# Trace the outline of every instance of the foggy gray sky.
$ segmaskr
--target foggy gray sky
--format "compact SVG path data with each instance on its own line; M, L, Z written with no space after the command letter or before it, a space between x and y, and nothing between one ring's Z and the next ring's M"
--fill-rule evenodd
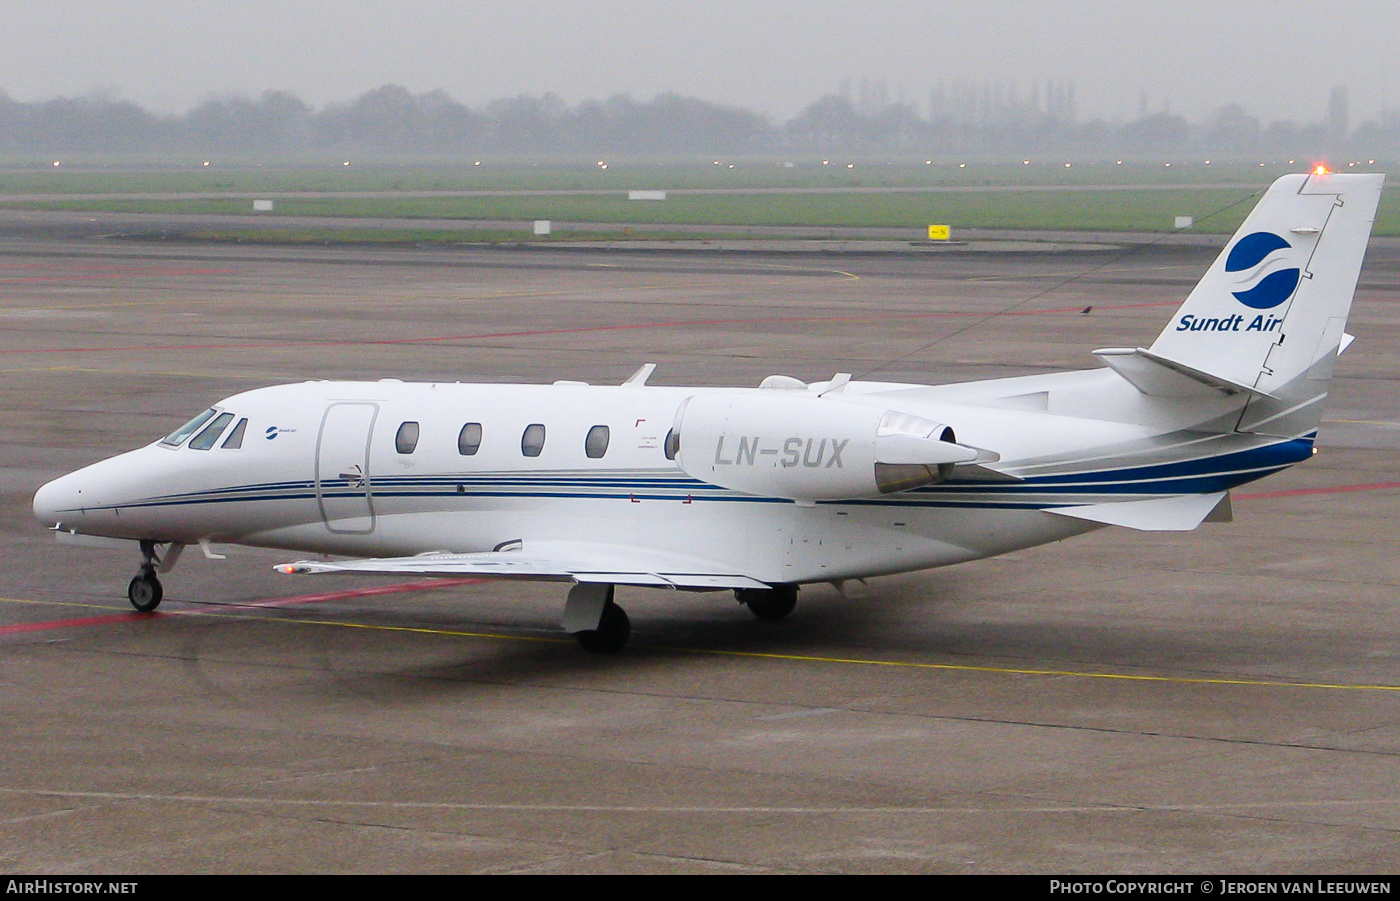
M288 89L315 106L346 100L386 83L402 84L415 93L441 88L469 106L520 93L555 92L571 103L626 92L641 100L669 90L788 118L844 80L881 79L927 115L928 92L938 81L998 79L1017 82L1023 91L1048 79L1074 80L1081 116L1136 118L1143 89L1154 113L1169 97L1172 111L1199 120L1232 100L1262 119L1321 120L1332 84L1349 85L1352 127L1388 106L1400 108L1400 68L1393 60L1400 33L1400 5L1390 0L1214 0L1011 2L1007 0L614 0L299 0L6 0L0 12L0 89L22 102L83 94L99 87L160 112L183 112L210 95Z

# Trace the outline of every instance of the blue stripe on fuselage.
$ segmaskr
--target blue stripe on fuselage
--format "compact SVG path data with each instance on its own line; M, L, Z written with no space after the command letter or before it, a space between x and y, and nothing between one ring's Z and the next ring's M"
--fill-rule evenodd
M1063 497L1037 501L1051 495L1193 494L1223 491L1261 478L1308 458L1312 454L1313 435L1250 449L1168 463L1029 477L1021 482L955 479L889 497L827 502L867 505L1041 507L1067 504ZM379 477L370 476L369 497L493 497L610 499L643 499L783 503L787 500L741 494L685 476L498 473ZM207 504L305 500L316 497L313 483L292 481L210 489L192 493L147 498L129 503L86 508L90 510ZM320 497L329 498L357 498L365 496L363 489L331 489L323 484ZM954 499L949 495L970 495L977 499Z

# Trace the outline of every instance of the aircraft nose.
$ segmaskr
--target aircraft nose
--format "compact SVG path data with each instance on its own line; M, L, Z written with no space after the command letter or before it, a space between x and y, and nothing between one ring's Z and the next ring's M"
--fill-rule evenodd
M82 502L81 498L82 490L70 474L51 481L38 488L33 500L33 509L35 517L49 526L81 515Z

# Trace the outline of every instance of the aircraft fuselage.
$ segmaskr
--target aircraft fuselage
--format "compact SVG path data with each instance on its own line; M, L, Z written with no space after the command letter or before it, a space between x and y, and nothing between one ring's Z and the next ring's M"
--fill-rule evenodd
M382 381L305 383L258 389L228 398L213 409L230 420L222 435L197 447L193 437L178 446L157 443L95 464L45 486L34 501L37 514L79 534L191 544L204 541L363 557L404 556L424 552L481 553L520 545L565 542L650 549L710 562L769 584L841 580L952 564L1069 537L1095 527L1095 523L1051 514L1047 508L1139 495L1170 494L1173 481L1201 475L1183 470L1143 482L1126 473L1123 457L1113 462L1121 477L1057 486L1044 466L1023 482L982 480L975 474L904 493L812 502L744 493L693 478L665 450L683 403L697 394L786 397L808 393L786 389L707 389L634 386L437 384ZM905 401L892 406L929 419L955 422L958 440L1006 448L997 469L1015 472L1014 447L1034 448L1035 459L1093 457L1092 449L1141 444L1147 459L1161 457L1157 430L1137 425L960 404ZM823 479L862 463L851 438L817 420L808 428L732 437L682 451L722 466L807 470ZM890 408L886 394L856 394L842 407ZM244 418L240 447L222 446ZM1255 470L1235 478L1216 474L1232 483L1265 474Z

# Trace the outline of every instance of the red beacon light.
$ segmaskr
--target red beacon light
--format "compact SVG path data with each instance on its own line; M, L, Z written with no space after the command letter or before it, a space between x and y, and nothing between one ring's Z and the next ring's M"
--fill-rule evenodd
M1312 174L1318 176L1330 174L1331 170L1324 164L1317 164L1313 170Z

